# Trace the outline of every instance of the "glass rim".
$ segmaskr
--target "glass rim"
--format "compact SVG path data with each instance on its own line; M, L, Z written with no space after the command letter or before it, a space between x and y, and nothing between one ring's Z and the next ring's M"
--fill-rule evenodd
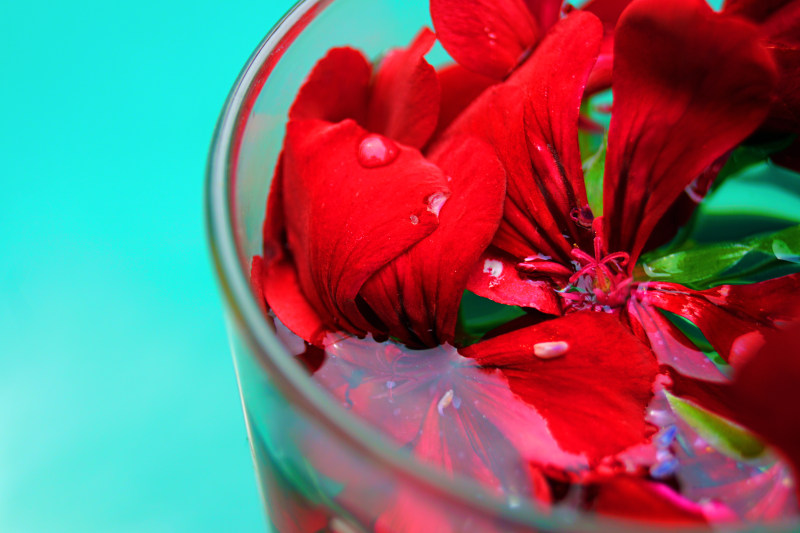
M518 507L513 507L478 483L463 476L451 478L400 450L378 431L342 408L297 364L269 326L252 292L247 274L249 263L235 236L232 209L234 205L231 192L235 183L232 174L241 141L242 126L257 96L283 52L310 21L335 0L299 0L270 30L251 55L232 86L216 125L208 156L205 185L205 219L212 259L225 302L261 365L274 374L274 385L283 393L289 393L306 415L341 439L349 447L432 492L443 494L460 504L478 511L488 517L498 516L519 526L552 530L567 526L571 532L608 530L622 533L646 530L655 532L664 531L707 532L720 526L729 531L745 531L755 527L762 532L764 524L709 524L705 527L684 527L680 525L614 518L580 510L564 509L569 518L561 517L558 509L552 514L545 514L524 499ZM770 530L783 531L784 523L768 524ZM790 528L796 521L786 521Z

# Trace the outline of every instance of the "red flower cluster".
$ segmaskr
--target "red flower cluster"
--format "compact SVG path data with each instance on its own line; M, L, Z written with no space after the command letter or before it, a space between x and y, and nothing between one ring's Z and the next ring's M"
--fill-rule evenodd
M612 458L653 438L655 428L644 416L655 391L666 389L726 414L746 412L741 399L782 372L754 354L787 323L800 319L794 300L800 286L798 273L746 285L720 285L703 291L637 274L640 255L675 235L732 151L749 138L771 138L800 133L800 1L732 0L718 14L700 0L595 0L580 10L563 8L561 0L430 0L436 35L424 29L408 48L389 52L375 70L361 52L348 48L332 49L314 68L291 109L284 148L272 185L264 230L264 255L253 260L252 283L276 317L303 340L321 346L327 333L339 331L435 350L414 355L371 355L358 344L328 347L367 378L356 390L334 372L322 372L319 380L350 398L358 412L377 423L393 416L371 400L387 382L413 415L391 426L397 441L412 442L416 455L439 465L452 464L454 445L471 438L473 450L457 469L491 486L552 501L546 479L577 480L595 489L594 510L627 515L634 501L656 518L681 521L706 520L709 511L694 507L638 471L621 475ZM589 206L579 143L579 127L590 123L580 110L589 95L610 86L613 92L600 215ZM527 309L527 319L506 326L503 333L456 350L459 306L465 289L497 302ZM743 376L741 386L733 384L663 311L694 323L722 359ZM523 475L480 446L482 426L533 467ZM459 64L437 70L423 58L437 39ZM800 439L794 430L774 440L795 461L800 454ZM797 165L797 143L774 160ZM465 405L447 421L440 416L456 398ZM775 432L748 418L744 422L770 438ZM438 391L433 405L415 392L421 389ZM758 367L760 381L748 378L742 369ZM401 369L414 363L415 379Z

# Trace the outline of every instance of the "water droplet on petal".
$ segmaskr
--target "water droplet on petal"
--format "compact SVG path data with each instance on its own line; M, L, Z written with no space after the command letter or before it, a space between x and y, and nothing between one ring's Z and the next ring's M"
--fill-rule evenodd
M679 466L679 463L677 459L673 457L650 467L650 474L653 478L660 479L667 478L676 472Z
M374 168L387 165L393 162L399 156L399 149L393 141L381 135L375 134L370 134L363 138L359 145L357 155L359 163L366 168Z
M428 197L427 202L428 206L427 210L433 214L438 217L441 210L444 205L448 199L448 195L441 193L434 193Z
M493 278L497 278L501 276L503 271L503 264L500 260L486 259L483 268L483 272L489 274L489 276Z
M449 389L442 397L439 401L437 405L437 409L440 415L444 416L444 409L450 405L453 401L454 393L453 389Z
M564 341L555 341L551 342L545 342L534 344L534 355L542 359L550 359L564 355L569 349L569 344Z
M411 215L410 218L411 224L413 225L417 225L419 222L419 217L415 215Z

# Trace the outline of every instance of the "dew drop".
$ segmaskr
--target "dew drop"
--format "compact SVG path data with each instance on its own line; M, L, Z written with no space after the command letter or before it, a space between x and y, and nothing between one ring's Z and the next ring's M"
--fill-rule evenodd
M444 409L449 406L452 402L454 397L454 393L453 389L449 389L440 399L437 405L437 409L440 415L444 416Z
M489 274L489 276L493 278L497 278L501 276L503 271L503 264L500 260L486 259L484 263L483 272Z
M441 193L434 193L428 197L426 202L428 206L427 210L433 214L438 217L441 210L448 198L448 195Z
M569 344L564 341L555 341L551 342L545 342L534 344L534 355L542 359L550 359L564 355L569 349Z
M419 222L419 217L415 215L411 215L410 218L411 224L413 225L417 225Z
M399 156L399 149L395 143L389 139L381 135L375 134L370 134L363 138L358 147L357 157L360 164L366 168L374 168L384 166L393 162Z

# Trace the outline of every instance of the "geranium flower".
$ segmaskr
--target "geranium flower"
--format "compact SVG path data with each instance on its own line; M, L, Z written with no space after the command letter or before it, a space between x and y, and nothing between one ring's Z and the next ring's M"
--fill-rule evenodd
M659 361L697 378L724 379L710 362L657 309L673 312L696 324L723 358L730 361L762 332L787 318L783 303L799 283L796 275L747 286L724 286L697 292L683 286L633 279L634 266L656 226L671 224L662 218L681 192L721 157L756 129L767 114L777 74L768 53L760 44L756 28L740 20L716 14L700 0L679 0L666 5L655 0L637 0L624 12L616 29L614 75L614 107L610 126L604 183L604 216L595 218L587 202L577 138L578 113L583 90L601 42L602 30L597 20L587 13L573 13L541 43L530 60L501 85L490 88L444 134L478 134L495 146L508 174L508 191L503 219L491 249L478 266L468 288L485 297L558 315L584 310L613 314L642 338L648 339ZM524 344L526 332L523 328L507 344Z
M505 192L505 175L491 147L471 136L456 136L423 155L419 150L427 143L439 120L440 92L437 73L423 58L435 40L431 31L423 31L408 49L389 53L374 76L369 62L360 52L347 48L333 49L316 65L291 108L284 147L271 189L264 231L264 256L254 261L252 277L275 314L290 329L309 342L319 342L326 331L342 330L361 335L391 336L413 346L431 346L452 341L461 298L471 266L488 245L499 224Z

